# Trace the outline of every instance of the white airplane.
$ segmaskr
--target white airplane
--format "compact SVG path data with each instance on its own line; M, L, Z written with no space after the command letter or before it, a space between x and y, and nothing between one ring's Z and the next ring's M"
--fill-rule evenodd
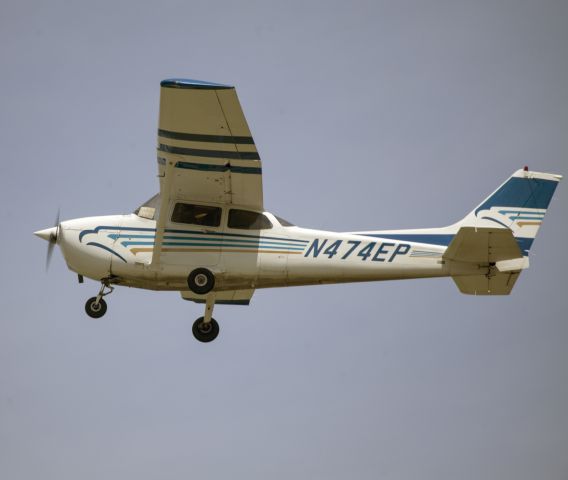
M480 295L509 295L521 271L529 267L528 254L561 176L522 169L517 171L492 194L463 219L447 227L409 230L367 231L342 233L301 228L265 210L263 204L261 161L243 113L234 87L195 80L172 79L161 81L157 155L161 191L131 214L81 218L62 222L34 234L48 241L48 264L55 244L59 244L69 269L77 273L80 283L85 276L102 283L98 294L86 301L86 313L93 318L103 317L108 307L104 299L118 285L154 290L179 290L183 299L205 304L205 313L193 324L193 334L200 342L210 342L217 337L220 328L212 315L214 304L248 305L256 288L451 276L462 293Z

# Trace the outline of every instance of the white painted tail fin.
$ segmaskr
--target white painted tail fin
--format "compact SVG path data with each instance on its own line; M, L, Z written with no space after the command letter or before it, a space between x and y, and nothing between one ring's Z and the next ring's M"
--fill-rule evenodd
M510 229L524 255L527 255L537 234L556 188L562 176L553 174L534 172L522 169L517 171L493 193L463 219L454 226L461 227L465 226Z
M461 220L449 226L440 228L424 228L418 229L353 232L357 234L395 240L414 242L439 246L448 246L460 230L464 227L495 229L502 229L510 231L518 244L523 256L527 256L541 224L556 188L563 176L554 174L535 172L522 169L517 171L472 211Z

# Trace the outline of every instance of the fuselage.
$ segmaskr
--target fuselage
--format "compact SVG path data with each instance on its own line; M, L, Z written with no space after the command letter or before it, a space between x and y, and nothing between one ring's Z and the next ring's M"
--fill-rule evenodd
M68 266L72 271L95 280L107 278L114 284L154 290L188 290L187 276L194 268L205 267L215 273L217 291L258 288L448 276L448 270L442 257L446 247L442 246L381 238L375 232L373 236L308 229L295 226L283 226L270 212L263 212L272 224L272 228L260 230L230 229L224 220L218 228L206 228L196 225L167 225L158 261L152 261L157 222L134 214L83 218L62 222L58 242Z

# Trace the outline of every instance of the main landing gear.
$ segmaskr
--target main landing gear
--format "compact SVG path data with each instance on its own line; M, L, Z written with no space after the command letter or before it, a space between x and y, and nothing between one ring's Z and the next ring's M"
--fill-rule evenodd
M212 291L215 285L215 276L211 271L205 268L195 268L189 275L187 281L189 289L193 292L199 295L206 295L205 310L204 316L198 318L194 323L192 329L193 334L196 339L201 342L206 343L213 341L219 334L219 325L212 316L213 309L215 302L215 295Z
M209 293L206 298L205 311L204 316L198 318L194 323L192 329L193 334L196 339L201 342L206 343L210 342L216 339L219 333L219 325L216 320L212 316L213 309L215 302L215 293Z
M214 292L211 292L215 283L215 279L213 275L209 270L203 268L199 268L192 271L188 278L188 284L191 290L197 293L206 295L204 315L198 318L194 323L192 327L192 331L195 338L202 343L207 343L216 339L219 333L219 324L212 316L216 296ZM101 287L97 296L90 298L85 305L85 310L88 315L93 318L100 318L105 315L107 308L107 304L103 297L108 295L113 292L114 288L110 282L112 278L106 278L101 280Z
M192 271L189 275L187 281L190 290L197 294L201 294L200 295L209 293L215 286L215 278L212 272L205 268L197 268Z
M86 302L85 306L85 310L88 315L93 318L100 318L106 313L107 309L107 305L103 297L110 294L115 289L110 284L109 279L102 279L101 282L101 287L99 292L97 296L91 298Z

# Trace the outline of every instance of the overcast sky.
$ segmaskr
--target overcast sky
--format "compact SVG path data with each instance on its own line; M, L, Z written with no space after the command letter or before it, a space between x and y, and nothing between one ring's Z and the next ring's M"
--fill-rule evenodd
M0 7L0 102L2 260L0 334L0 478L12 479L308 479L566 480L568 469L567 185L561 183L531 253L531 268L522 274L511 296L486 298L463 296L450 279L281 289L257 291L249 307L216 307L221 334L213 344L198 344L190 328L203 309L176 294L116 288L105 317L96 321L85 316L83 303L99 289L94 281L79 285L57 251L48 274L44 271L46 244L31 233L51 225L60 206L63 219L128 212L157 191L155 149L160 79L188 77L235 85L263 161L265 206L270 210L303 226L343 231L444 226L461 218L519 167L568 175L568 2L534 1L210 2L92 2L4 0Z

